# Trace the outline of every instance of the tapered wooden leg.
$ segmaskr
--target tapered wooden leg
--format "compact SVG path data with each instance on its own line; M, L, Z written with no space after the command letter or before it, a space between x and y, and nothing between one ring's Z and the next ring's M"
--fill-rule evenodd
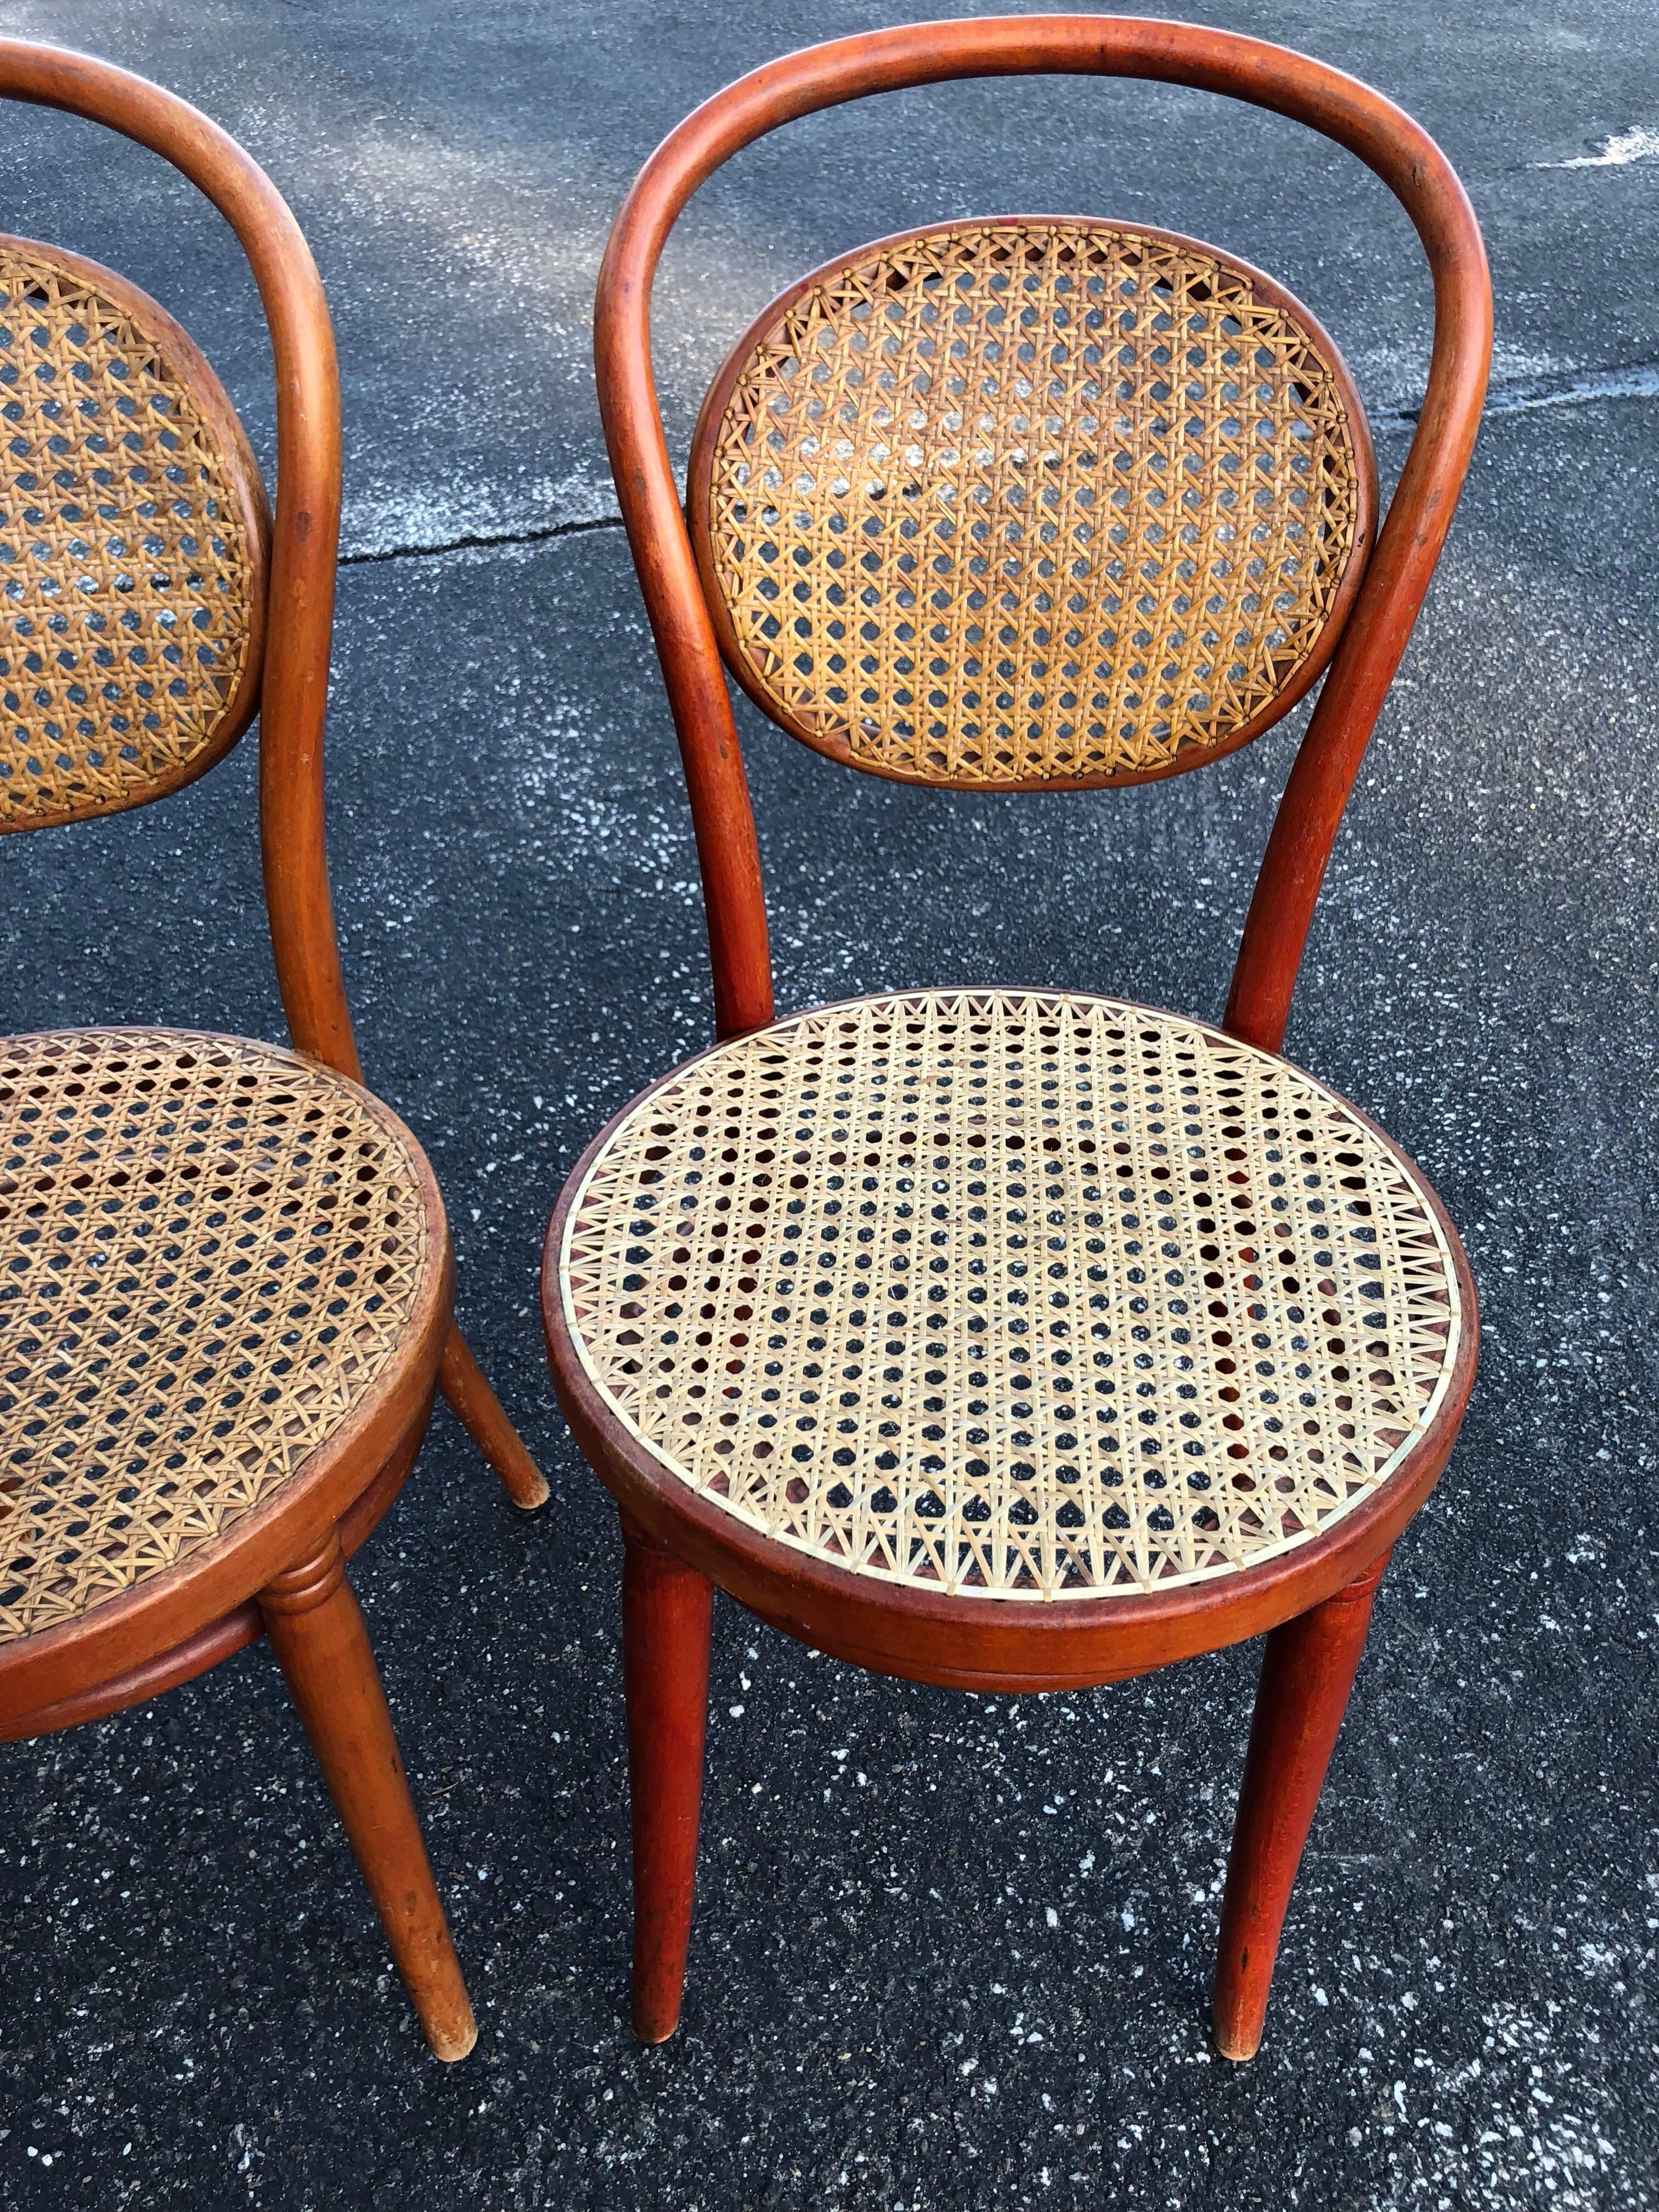
M1386 1556L1362 1577L1325 1602L1273 1632L1267 1641L1233 1836L1223 1905L1213 2013L1214 2039L1223 2056L1240 2061L1253 2057L1260 2044L1279 1942L1291 1893L1367 1633L1375 1591L1387 1562Z
M475 2021L424 1847L362 1617L345 1576L337 1534L316 1555L279 1577L259 1595L264 1625L433 2051L447 2062L465 2057L477 2039Z
M691 1922L705 1738L713 1585L631 1525L623 1516L623 1640L630 1784L634 1896L633 2019L636 2034L648 2044L665 2040L678 2026Z
M513 1503L528 1512L548 1502L550 1487L508 1419L458 1327L452 1322L441 1364L439 1380L445 1398L501 1482Z

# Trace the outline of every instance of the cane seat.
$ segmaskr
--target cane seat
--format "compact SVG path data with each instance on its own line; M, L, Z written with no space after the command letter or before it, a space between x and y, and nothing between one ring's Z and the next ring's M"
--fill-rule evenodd
M1388 1483L1443 1415L1466 1318L1438 1204L1411 1162L1340 1097L1291 1064L1191 1019L1097 996L936 991L862 1000L796 1017L724 1042L641 1095L599 1144L568 1208L557 1269L565 1327L607 1415L671 1475L763 1535L857 1575L988 1600L1091 1599L1235 1575L1320 1537Z
M0 1042L0 1645L62 1624L156 1576L269 1500L355 1415L393 1370L446 1256L445 1227L415 1140L386 1107L336 1073L286 1050L236 1038L159 1029L47 1032Z

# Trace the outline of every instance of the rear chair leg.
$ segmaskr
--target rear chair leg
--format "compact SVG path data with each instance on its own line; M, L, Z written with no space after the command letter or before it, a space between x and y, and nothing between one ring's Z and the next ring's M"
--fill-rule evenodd
M513 1503L524 1510L532 1510L548 1502L550 1487L519 1437L459 1328L452 1321L440 1368L439 1381L444 1396L484 1457L496 1473Z
M1224 2057L1240 2061L1253 2057L1261 2041L1277 1949L1291 1893L1364 1643L1376 1589L1387 1563L1386 1553L1365 1575L1328 1601L1274 1630L1267 1638L1235 1826L1223 1905L1212 2019L1216 2044Z
M691 1922L706 1723L713 1585L623 1517L623 1639L632 1820L634 1906L633 2020L636 2034L647 2044L666 2040L678 2026Z
M337 1531L315 1556L276 1577L259 1595L264 1625L432 2050L446 2062L465 2057L477 2039L476 2025L426 1853L362 1617L344 1573Z

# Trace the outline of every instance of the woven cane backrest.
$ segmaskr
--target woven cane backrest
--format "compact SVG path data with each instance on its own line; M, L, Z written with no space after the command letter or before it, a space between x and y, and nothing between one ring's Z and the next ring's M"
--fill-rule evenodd
M708 394L694 445L687 501L693 539L725 659L751 696L784 728L831 757L898 779L986 788L1102 785L1179 772L1249 740L1289 710L1328 661L1361 577L1375 527L1376 469L1363 410L1336 348L1308 312L1260 273L1208 247L1165 234L1073 220L1018 219L927 230L866 248L796 285L741 340Z
M257 706L264 629L268 521L259 474L237 417L212 371L185 334L155 303L110 272L73 255L16 238L0 238L0 408L6 428L0 456L0 830L39 827L122 810L177 787L211 765L245 729Z

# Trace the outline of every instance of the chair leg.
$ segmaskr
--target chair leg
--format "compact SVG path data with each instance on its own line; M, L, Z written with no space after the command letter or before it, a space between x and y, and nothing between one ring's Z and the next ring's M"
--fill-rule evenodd
M439 1381L443 1395L485 1459L495 1471L513 1503L527 1512L548 1502L550 1487L513 1426L457 1325L452 1323L441 1362Z
M706 1723L713 1585L634 1527L623 1517L623 1640L632 1824L634 1911L633 2017L635 2033L647 2044L666 2040L678 2026L692 1915Z
M1212 2017L1216 2045L1224 2057L1240 2061L1253 2057L1261 2041L1277 1949L1291 1893L1366 1636L1375 1592L1387 1562L1387 1555L1358 1581L1269 1634L1261 1670L1231 1846L1223 1905Z
M365 1625L345 1575L337 1533L315 1555L276 1578L258 1597L264 1625L428 2039L434 2055L448 2062L464 2057L477 2040L476 2025L411 1801Z

